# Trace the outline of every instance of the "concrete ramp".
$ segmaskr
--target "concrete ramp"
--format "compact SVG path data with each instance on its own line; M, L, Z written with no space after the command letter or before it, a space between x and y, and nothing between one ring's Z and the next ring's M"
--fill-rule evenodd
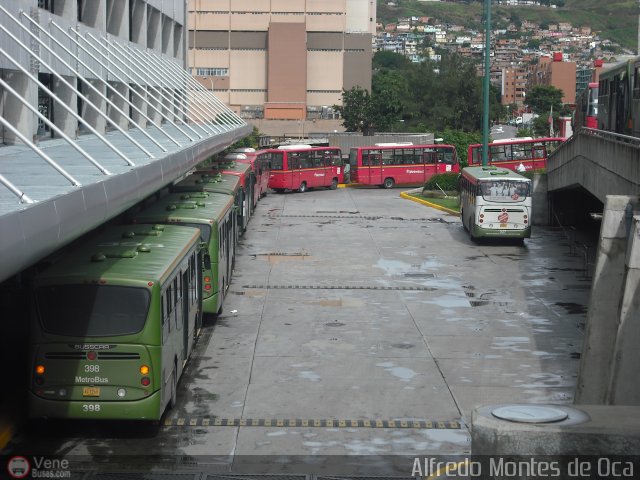
M598 130L582 128L550 156L547 163L548 192L582 187L604 204L608 195L640 195L640 138L631 137Z

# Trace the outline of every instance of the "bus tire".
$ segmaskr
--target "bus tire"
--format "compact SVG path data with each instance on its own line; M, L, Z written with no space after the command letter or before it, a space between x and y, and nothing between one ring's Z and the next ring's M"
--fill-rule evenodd
M335 177L334 179L332 179L331 185L329 187L330 190L336 190L338 186L338 181Z
M394 184L394 179L389 177L384 180L383 186L385 189L389 189L393 188Z
M306 182L302 182L299 187L298 191L301 193L303 193L307 191L307 186Z
M465 211L461 210L460 215L462 222L463 227L465 231L469 231L469 230L466 224L465 225L464 216L464 212Z

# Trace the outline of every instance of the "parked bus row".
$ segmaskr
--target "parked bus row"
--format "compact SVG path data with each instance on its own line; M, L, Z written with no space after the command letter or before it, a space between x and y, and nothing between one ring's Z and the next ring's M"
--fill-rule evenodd
M171 187L172 192L128 214L126 224L106 226L98 233L81 240L34 278L32 323L30 341L31 377L29 396L29 416L35 418L121 419L158 421L166 409L175 405L177 385L200 331L203 313L217 314L221 311L234 268L237 241L245 228L260 196L266 193L263 175L269 176L268 165L238 151L232 165L226 162L192 173Z
M313 147L309 145L290 145L258 151L236 152L218 160L211 168L220 170L228 162L244 159L253 161L262 169L263 175L257 174L257 182L261 184L261 193L266 194L266 187L280 193L287 190L301 192L314 188L336 189L338 185L347 181L362 185L375 185L386 188L391 188L396 185L422 185L434 175L440 173L460 171L458 157L454 145L417 145L397 144L379 144L369 147L355 147L350 150L348 163L344 163L341 149L337 147ZM254 191L256 198L258 193Z

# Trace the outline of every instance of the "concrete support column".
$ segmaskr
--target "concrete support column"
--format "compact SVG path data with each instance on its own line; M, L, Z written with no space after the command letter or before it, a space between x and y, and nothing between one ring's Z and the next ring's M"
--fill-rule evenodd
M113 107L109 106L108 109L109 113L109 117L121 127L126 130L129 126L129 121ZM119 96L114 93L110 90L108 97L111 102L128 115L130 106ZM128 91L127 85L120 82L110 82L110 85L115 88L118 92L126 98Z
M533 184L532 201L534 206L531 220L533 225L549 225L549 213L548 190L548 183L546 174L535 173L533 176Z
M616 405L633 405L640 406L640 384L637 379L640 362L640 216L636 215L631 221L625 268L625 278L619 318L619 327L614 350L608 403Z
M33 140L37 129L37 117L13 95L5 91L2 100L2 115L9 123L20 131L28 140ZM3 80L9 85L32 105L37 105L37 87L25 74L18 72L5 70ZM7 144L21 143L13 133L4 128L4 142Z
M159 124L161 122L162 118L160 114L157 110L161 110L163 108L160 102L162 99L159 94L155 89L150 89L147 94L148 103L157 109L148 108L147 112L148 116L155 124Z
M106 123L106 119L93 108L86 104L83 104L83 108L82 117L94 128L101 133L105 133ZM105 107L106 102L94 91L85 86L83 90L85 97L102 112L106 112ZM95 80L90 80L91 84L104 95L106 88L102 82Z
M141 111L148 116L151 110L147 110L147 102L143 100L147 98L146 88L135 86L131 86L130 88L134 89L140 96L133 94L129 95L130 101ZM136 124L143 128L147 128L147 120L139 113L134 110L132 113L132 117Z
M53 102L53 117L56 126L62 130L65 134L71 138L76 138L78 122L72 115L57 102ZM53 90L58 98L64 102L64 104L75 110L77 102L77 94L56 78L54 78ZM75 77L64 76L65 80L71 85L75 85L76 81Z
M605 404L608 400L608 393L611 376L611 368L614 361L614 350L619 327L620 307L625 281L625 261L627 254L627 234L626 217L629 205L636 210L638 206L638 197L628 196L610 196L607 199L604 210L592 287L588 310L586 330L575 400L575 404Z

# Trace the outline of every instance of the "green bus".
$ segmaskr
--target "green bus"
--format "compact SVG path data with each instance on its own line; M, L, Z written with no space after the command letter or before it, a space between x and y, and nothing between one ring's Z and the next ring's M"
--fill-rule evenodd
M236 217L233 212L233 199L230 195L205 192L171 193L134 215L132 222L138 224L146 223L157 224L174 224L199 228L204 246L202 268L203 312L216 314L220 312L223 302L226 290L230 282L235 260Z
M240 177L232 174L214 173L193 173L175 184L170 188L174 192L201 192L220 193L230 195L234 200L234 207L236 211L237 219L237 240L245 230L248 222L248 218L243 207L244 201L244 197L240 182Z
M33 296L34 308L30 342L31 378L29 396L29 417L34 418L124 419L158 421L166 408L175 406L177 383L193 348L201 313L201 277L200 230L193 228L169 225L126 225L108 227L96 236L83 240L51 266L34 277Z

